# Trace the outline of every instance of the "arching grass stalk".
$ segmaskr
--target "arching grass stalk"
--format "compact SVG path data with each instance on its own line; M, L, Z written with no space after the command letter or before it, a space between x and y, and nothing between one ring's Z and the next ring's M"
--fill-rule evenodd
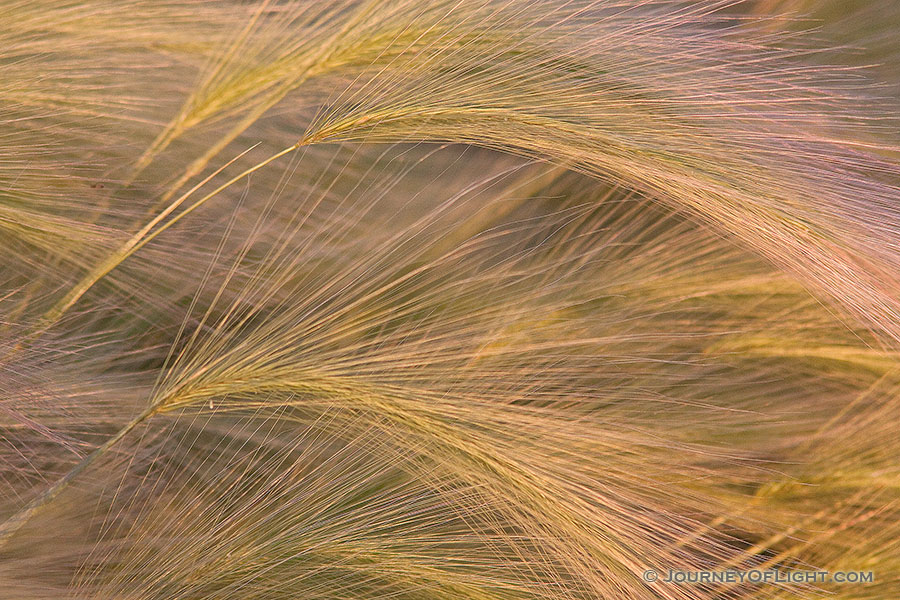
M99 281L129 257L142 248L167 229L227 188L276 160L300 148L303 145L299 142L246 169L219 186L193 203L169 220L157 227L163 221L198 190L221 172L253 149L248 149L215 171L174 201L136 233L112 255L106 260L96 266L85 275L61 298L43 316L32 334L28 338L39 335L51 327L90 289Z

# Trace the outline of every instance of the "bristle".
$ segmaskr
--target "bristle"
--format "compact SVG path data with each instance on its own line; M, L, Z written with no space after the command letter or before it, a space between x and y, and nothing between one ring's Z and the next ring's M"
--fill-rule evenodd
M893 30L900 16L889 2L853 3L842 17L832 0L337 0L48 0L0 5L0 340L0 598L154 599L619 599L891 598L900 595L897 416L900 385L900 168L893 89L900 80ZM749 573L780 573L787 578L758 581Z

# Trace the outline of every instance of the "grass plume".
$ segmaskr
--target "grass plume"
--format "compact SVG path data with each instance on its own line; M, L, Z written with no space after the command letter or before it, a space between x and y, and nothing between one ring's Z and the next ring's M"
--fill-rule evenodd
M560 599L890 598L900 593L898 443L900 306L897 142L892 97L876 98L873 82L890 91L900 73L880 25L868 31L856 16L825 21L818 37L798 36L806 13L830 15L830 2L563 0L236 1L48 0L0 6L0 243L6 257L0 283L0 598L185 599L389 598ZM875 580L864 584L647 581L645 570L872 570ZM849 36L861 49L870 42L884 65L866 70L867 55L833 50Z

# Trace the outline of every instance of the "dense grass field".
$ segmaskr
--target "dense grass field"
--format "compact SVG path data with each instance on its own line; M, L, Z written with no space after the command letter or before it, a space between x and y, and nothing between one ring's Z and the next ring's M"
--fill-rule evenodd
M355 599L890 600L900 593L900 9L886 0L0 0L0 599L195 600Z

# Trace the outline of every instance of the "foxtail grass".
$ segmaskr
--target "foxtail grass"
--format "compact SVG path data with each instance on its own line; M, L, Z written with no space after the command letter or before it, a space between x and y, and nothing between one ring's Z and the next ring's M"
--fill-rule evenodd
M890 90L900 76L883 23L863 28L858 17L829 17L831 2L556 0L114 1L14 1L0 7L0 240L5 258L0 296L0 598L185 599L389 598L558 599L890 598L900 593L898 443L900 307L897 138ZM649 571L845 570L874 573L872 582L700 583L647 580ZM817 36L797 35L818 14L827 18ZM885 61L878 69L864 69L866 43ZM837 49L850 37L860 50Z

